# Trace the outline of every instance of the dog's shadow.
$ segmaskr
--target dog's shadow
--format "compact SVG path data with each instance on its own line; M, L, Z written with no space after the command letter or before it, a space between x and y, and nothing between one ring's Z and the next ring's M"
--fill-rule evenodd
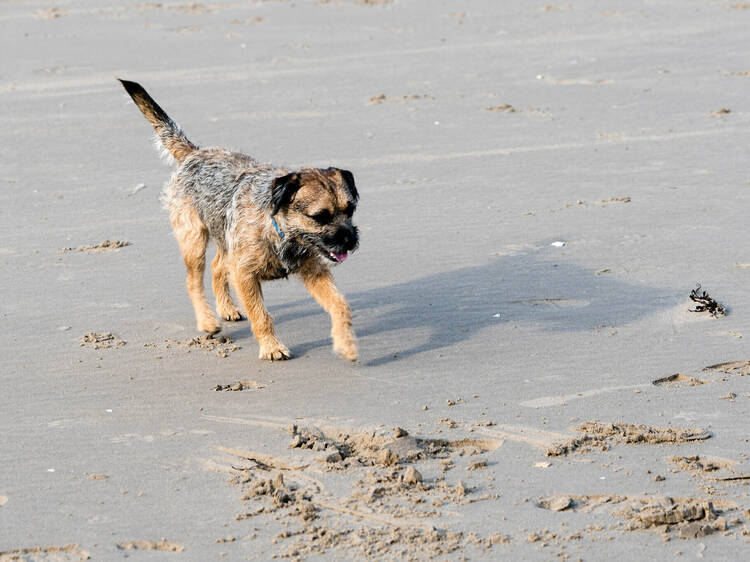
M674 293L648 286L631 284L614 278L609 272L601 274L551 257L524 254L497 258L485 264L427 276L410 281L347 295L355 316L355 329L361 342L378 335L379 341L367 350L375 350L379 357L363 362L367 366L377 366L428 351L446 348L471 338L473 334L501 323L523 324L544 330L589 331L606 326L623 326L676 303L679 299ZM277 325L311 316L326 316L310 297L275 306L271 310ZM321 346L330 346L330 339L326 338L291 346L294 355L301 355ZM328 325L327 317L315 323Z

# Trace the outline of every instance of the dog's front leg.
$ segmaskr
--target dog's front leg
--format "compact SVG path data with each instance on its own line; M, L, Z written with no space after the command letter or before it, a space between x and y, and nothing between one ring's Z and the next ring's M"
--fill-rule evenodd
M338 290L335 285L330 271L316 271L302 272L301 276L305 286L310 293L330 316L332 325L331 334L333 341L333 350L343 358L352 361L357 360L358 356L356 337L352 329L352 318L350 308L345 298Z
M240 270L235 272L234 278L236 287L243 303L254 334L259 344L259 358L266 360L284 360L289 358L291 354L275 334L273 321L264 304L260 282L255 276L248 275Z

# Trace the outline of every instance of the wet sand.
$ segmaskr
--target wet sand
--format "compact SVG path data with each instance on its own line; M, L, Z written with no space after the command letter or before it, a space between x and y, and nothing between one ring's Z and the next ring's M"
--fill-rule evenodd
M0 11L0 162L0 266L3 405L0 409L0 560L112 560L143 557L184 560L395 558L556 559L674 558L738 559L750 541L748 415L750 411L750 243L746 234L750 195L750 7L738 2L680 1L640 4L589 1L555 5L478 2L385 1L162 3L6 1ZM276 164L334 166L352 170L362 199L354 219L361 231L360 249L334 272L353 309L361 357L354 365L331 354L329 318L295 280L271 283L264 291L280 337L295 357L286 363L263 363L247 322L224 322L221 340L200 337L185 289L184 269L158 194L170 171L151 146L152 131L114 77L139 81L198 145L231 147ZM727 313L695 312L689 296L699 283Z

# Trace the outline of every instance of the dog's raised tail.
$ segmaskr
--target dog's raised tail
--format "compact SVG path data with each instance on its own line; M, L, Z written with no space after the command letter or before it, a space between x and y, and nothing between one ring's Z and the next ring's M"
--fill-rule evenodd
M161 144L174 158L178 162L182 162L189 154L198 149L185 135L182 130L151 97L140 84L117 78L121 83L136 105L154 128L158 139Z

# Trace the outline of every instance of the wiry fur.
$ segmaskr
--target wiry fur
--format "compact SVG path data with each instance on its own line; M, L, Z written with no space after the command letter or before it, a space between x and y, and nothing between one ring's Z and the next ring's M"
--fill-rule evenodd
M262 163L246 155L216 148L200 148L189 140L178 126L139 85L133 82L121 81L140 110L154 127L159 143L178 165L163 190L162 200L169 213L188 273L187 288L195 310L198 328L209 333L217 333L221 327L206 301L203 285L206 246L210 238L217 244L217 254L212 264L213 287L218 314L226 320L240 320L241 316L229 293L228 282L232 281L242 300L260 346L260 358L275 360L289 358L290 352L276 337L272 319L263 305L261 282L296 274L331 317L334 350L345 359L357 359L356 339L351 327L351 313L347 302L334 285L329 267L358 247L358 231L350 220L359 197L351 173L337 168L300 170L290 174L286 169ZM283 233L282 237L273 225L274 218Z
M178 163L171 153L162 142L160 135L155 133L152 138L152 142L155 149L158 152L161 159L164 163L170 166L174 166Z

